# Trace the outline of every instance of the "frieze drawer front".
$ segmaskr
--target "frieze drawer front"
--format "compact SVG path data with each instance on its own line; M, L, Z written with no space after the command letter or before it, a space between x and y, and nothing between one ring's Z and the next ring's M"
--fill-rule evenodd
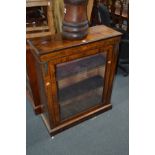
M121 37L121 33L114 30L102 25L89 28L88 35L85 39L81 40L72 40L74 41L63 40L60 34L55 35L50 37L38 38L27 41L31 49L27 53L28 60L27 63L27 70L35 70L35 75L28 71L28 75L30 80L31 81L35 81L35 85L31 82L29 86L36 89L32 89L33 99L37 98L40 102L39 103L42 108L41 113L42 118L50 134L53 135L64 130L65 129L96 115L100 113L108 110L112 108L112 105L110 101L112 90L113 81L115 74L115 70L117 61L119 42ZM39 104L34 102L34 106ZM40 94L36 96L35 94Z

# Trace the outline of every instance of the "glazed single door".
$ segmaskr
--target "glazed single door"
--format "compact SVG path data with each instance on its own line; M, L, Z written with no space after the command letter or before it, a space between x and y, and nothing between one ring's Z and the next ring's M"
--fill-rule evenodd
M111 59L111 50L105 50L101 52L94 55L86 56L81 58L66 62L58 64L55 67L55 75L57 86L57 104L59 104L59 115L60 121L66 120L73 117L77 117L81 114L99 107L104 105L105 103L106 105L106 100L107 88L109 76L107 69L109 69L111 62L110 57Z

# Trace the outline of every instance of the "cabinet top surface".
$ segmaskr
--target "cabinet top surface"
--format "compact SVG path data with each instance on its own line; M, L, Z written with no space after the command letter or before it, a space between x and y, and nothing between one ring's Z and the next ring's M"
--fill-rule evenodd
M37 55L41 55L56 51L60 50L77 46L82 45L93 42L105 39L108 39L122 35L121 34L121 33L112 29L108 27L103 25L99 25L99 26L90 27L88 33L87 37L82 40L74 40L68 41L70 40L63 40L61 34L54 35L52 36L37 38L30 40L28 40L29 45L33 48Z

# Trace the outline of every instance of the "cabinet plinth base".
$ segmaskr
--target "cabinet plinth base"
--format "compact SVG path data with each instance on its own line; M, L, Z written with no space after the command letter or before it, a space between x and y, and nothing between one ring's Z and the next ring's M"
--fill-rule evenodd
M46 119L43 114L41 114L42 120L43 118L44 123L46 126L50 135L52 136L56 135L56 134L61 132L64 131L64 130L69 128L82 122L95 116L111 109L112 109L112 104L108 104L106 105L101 107L87 113L75 118L68 121L66 121L62 123L56 127L55 127L51 129L49 124L47 120Z

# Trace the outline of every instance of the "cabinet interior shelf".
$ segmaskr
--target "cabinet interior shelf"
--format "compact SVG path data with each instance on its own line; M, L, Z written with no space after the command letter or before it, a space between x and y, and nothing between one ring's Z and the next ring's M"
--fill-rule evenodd
M95 76L99 75L103 77L104 77L105 67L105 63L106 59L105 54L98 54L96 55L95 55L80 59L72 61L66 63L58 64L56 68L56 77L59 89L61 89L82 81Z
M96 77L92 77L82 81L74 84L68 87L66 87L62 89L59 90L59 101L63 103L63 102L67 101L72 98L74 98L74 99L78 96L86 94L86 93L94 91L101 87L103 87L103 78L100 76L94 76Z
M65 63L59 64L57 66L57 79L58 81L63 79L64 78L68 78L70 76L74 75L78 73L78 74L82 72L86 72L92 69L105 65L105 56L102 54L98 54L96 55L91 56L84 58L83 58L76 60Z
M59 90L58 96L60 105L62 119L64 119L84 111L90 108L100 104L102 103L103 85L103 78L100 76L94 76L96 77L87 78L87 79L70 86Z

